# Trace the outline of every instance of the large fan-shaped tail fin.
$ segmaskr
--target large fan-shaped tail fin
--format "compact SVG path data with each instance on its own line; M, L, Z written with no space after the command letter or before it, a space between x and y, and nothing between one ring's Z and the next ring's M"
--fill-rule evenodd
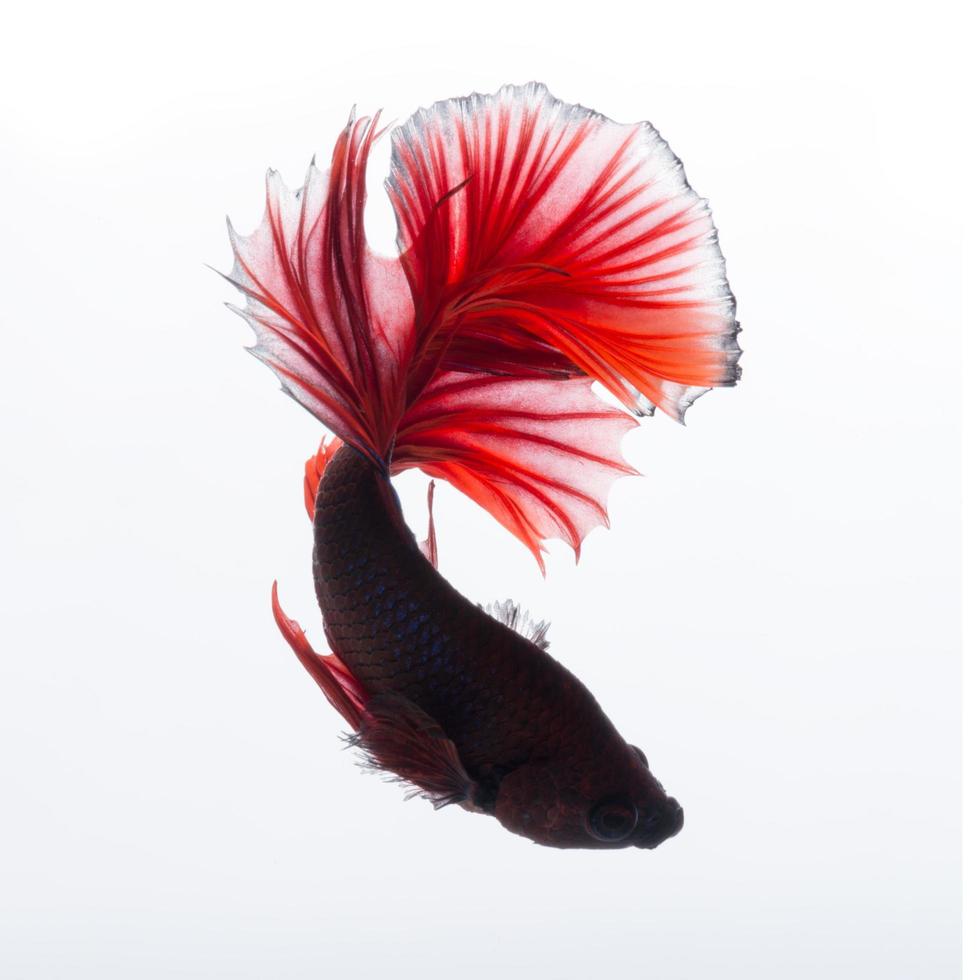
M680 161L650 124L620 125L588 109L559 102L540 84L504 87L495 95L446 100L420 111L393 133L394 153L389 192L397 212L403 258L421 330L436 336L442 365L472 369L491 354L499 364L517 361L557 367L565 363L601 382L631 408L642 410L650 401L677 419L701 390L736 382L738 353L734 307L709 209L688 185Z
M404 383L411 344L413 305L399 261L378 256L367 245L363 222L367 156L378 135L378 118L351 119L336 142L330 169L324 173L311 163L304 186L297 194L287 190L276 172L268 173L265 217L257 230L245 238L230 230L235 262L229 278L247 298L245 310L237 310L253 328L258 342L250 351L275 372L286 391L344 441L384 464L404 409Z
M351 119L337 141L327 173L311 165L304 188L293 195L270 173L264 221L250 237L231 236L236 261L229 279L247 296L243 314L257 334L254 353L274 370L286 390L337 436L390 471L415 466L448 480L483 506L532 550L540 564L544 539L558 536L578 551L587 531L606 521L605 502L611 480L631 471L619 453L619 442L632 420L589 390L595 379L640 415L655 405L677 419L701 392L736 380L738 355L733 304L708 207L688 186L680 162L649 124L622 126L589 110L557 101L539 84L437 103L395 130L389 190L397 215L402 252L398 260L379 257L367 246L363 219L367 154L379 135L378 118ZM306 469L307 507L330 451L325 445Z
M543 570L543 541L549 537L566 541L578 556L584 536L595 526L609 525L605 502L614 479L637 472L623 459L618 447L623 434L637 424L632 417L596 397L590 379L579 377L565 380L451 373L444 373L430 383L406 415L396 442L393 470L419 465L429 475L443 478L476 501L529 548Z

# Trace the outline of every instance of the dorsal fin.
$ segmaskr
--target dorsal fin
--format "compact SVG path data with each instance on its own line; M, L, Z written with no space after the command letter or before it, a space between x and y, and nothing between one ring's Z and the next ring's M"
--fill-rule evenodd
M229 278L247 297L243 314L257 335L253 353L273 369L287 391L335 434L393 474L412 466L446 480L490 513L530 549L542 568L545 539L563 539L578 555L586 533L608 522L605 503L613 480L632 471L618 445L635 420L597 397L591 383L599 381L629 409L644 415L654 405L678 420L695 397L714 386L734 384L738 375L735 310L708 205L690 189L679 160L649 123L620 125L593 111L558 101L539 83L441 102L419 111L392 133L393 155L388 187L395 210L401 253L396 259L379 256L367 244L363 217L368 153L381 135L378 117L351 119L336 143L328 173L311 166L303 190L294 195L271 173L264 221L251 236L232 235L235 264Z
M529 612L511 599L485 604L480 604L480 608L494 618L515 632L528 639L543 651L551 645L545 636L550 626L550 622L543 620L534 620Z

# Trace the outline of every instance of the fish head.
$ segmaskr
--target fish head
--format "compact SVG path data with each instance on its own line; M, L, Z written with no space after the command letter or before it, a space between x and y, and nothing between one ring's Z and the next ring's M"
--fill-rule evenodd
M676 800L668 795L649 769L642 751L617 738L618 743L599 753L593 751L520 766L501 779L493 814L506 829L546 846L562 848L617 849L628 847L651 849L678 833L683 825L683 810Z

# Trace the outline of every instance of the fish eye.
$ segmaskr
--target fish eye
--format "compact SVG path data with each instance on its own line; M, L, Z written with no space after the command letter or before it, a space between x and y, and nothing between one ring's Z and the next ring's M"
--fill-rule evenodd
M649 769L649 764L646 756L644 752L638 747L634 745L630 746L639 758L645 767Z
M612 842L623 840L631 834L636 826L638 818L636 807L628 800L621 798L610 798L597 803L590 812L588 823L590 833L599 840Z

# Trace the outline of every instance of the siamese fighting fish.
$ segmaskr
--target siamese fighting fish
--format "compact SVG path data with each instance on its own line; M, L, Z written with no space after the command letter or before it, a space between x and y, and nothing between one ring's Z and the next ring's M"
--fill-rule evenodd
M738 378L735 308L709 207L688 185L681 163L650 123L618 124L598 112L557 100L539 83L437 102L390 131L391 161L386 187L397 221L398 255L385 258L367 244L364 222L367 159L384 132L377 116L348 119L325 170L311 164L301 190L292 192L270 171L262 224L247 238L230 231L235 263L229 279L244 295L242 314L257 336L251 352L273 370L288 393L329 432L305 467L305 494L313 529L312 573L330 652L316 653L298 624L284 614L273 584L272 611L284 637L348 727L367 764L401 781L439 807L451 804L496 818L507 830L543 845L564 848L653 848L682 829L683 809L654 776L642 751L624 740L585 685L548 652L545 630L510 600L484 608L463 597L439 572L429 488L429 536L419 544L404 521L391 477L414 466L468 496L526 545L544 572L543 541L556 537L579 553L585 535L607 521L606 502L612 481L634 471L619 452L622 435L655 408L678 422L698 395Z

